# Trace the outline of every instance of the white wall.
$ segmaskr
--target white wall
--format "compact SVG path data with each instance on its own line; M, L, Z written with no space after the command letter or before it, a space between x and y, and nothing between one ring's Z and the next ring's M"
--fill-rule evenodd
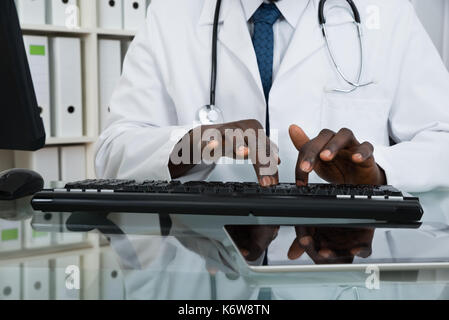
M436 45L449 69L449 0L411 0L415 7L420 18Z

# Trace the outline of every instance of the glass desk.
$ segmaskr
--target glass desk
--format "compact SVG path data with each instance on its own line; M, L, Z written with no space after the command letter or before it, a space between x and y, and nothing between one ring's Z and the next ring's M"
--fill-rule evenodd
M112 213L45 213L32 211L29 198L13 202L0 202L0 299L243 299L258 300L281 299L449 299L449 189L419 195L425 212L421 225L388 225L364 221L305 219L182 215L160 216L156 214ZM305 230L310 233L313 245L297 259L291 260L287 257L290 247ZM326 258L319 253L320 247L325 241L334 253ZM361 257L354 257L350 250L356 247L364 247Z

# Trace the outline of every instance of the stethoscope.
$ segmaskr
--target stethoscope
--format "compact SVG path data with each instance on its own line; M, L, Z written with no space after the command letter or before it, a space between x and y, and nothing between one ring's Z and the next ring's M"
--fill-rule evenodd
M356 26L358 35L360 52L360 63L356 81L352 81L347 77L339 66L330 45L326 27L326 20L324 12L326 0L320 0L318 14L319 23L331 61L339 77L350 87L347 89L332 89L328 91L339 93L351 93L359 88L368 86L374 84L374 81L366 82L361 82L363 71L364 61L363 38L360 14L353 0L346 0L352 10L354 18L354 23ZM214 18L212 38L212 54L211 73L210 96L210 101L209 105L204 106L199 109L197 115L197 120L203 125L219 124L224 122L223 113L221 109L215 105L217 74L217 54L219 18L221 9L222 0L217 0Z

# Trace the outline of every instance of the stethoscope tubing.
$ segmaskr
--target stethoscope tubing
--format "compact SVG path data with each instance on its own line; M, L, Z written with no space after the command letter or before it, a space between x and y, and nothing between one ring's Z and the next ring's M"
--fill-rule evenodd
M210 106L215 106L216 87L217 79L217 60L218 52L217 54L218 36L218 30L219 20L221 9L222 0L217 0L215 11L212 38L212 54L211 75L211 79L210 102Z

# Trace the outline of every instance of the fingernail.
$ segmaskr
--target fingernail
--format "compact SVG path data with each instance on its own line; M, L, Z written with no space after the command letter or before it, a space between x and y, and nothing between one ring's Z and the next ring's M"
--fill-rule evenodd
M354 154L353 157L355 160L359 161L363 159L363 157L359 152L358 154Z
M305 247L309 246L312 242L312 238L309 236L304 236L306 237L302 237L299 241L301 245Z
M212 141L211 141L207 144L207 148L212 149L214 149L218 147L219 145L218 141L214 140Z
M332 156L332 152L330 150L326 150L322 152L321 155L322 157L326 158L330 158Z
M301 166L301 170L304 172L309 172L311 170L311 166L310 162L306 161L302 162Z
M263 186L267 186L271 184L271 180L270 177L266 176L264 177L263 177L261 181Z
M324 258L330 258L332 255L332 251L331 251L328 249L324 249L319 251L319 255L323 257Z
M249 251L244 249L241 249L241 252L244 257L247 257L249 255Z
M354 256L358 256L361 252L361 249L360 248L356 248L351 250L351 254Z
M306 183L303 181L298 180L297 179L296 184L298 187L302 187L306 186Z

